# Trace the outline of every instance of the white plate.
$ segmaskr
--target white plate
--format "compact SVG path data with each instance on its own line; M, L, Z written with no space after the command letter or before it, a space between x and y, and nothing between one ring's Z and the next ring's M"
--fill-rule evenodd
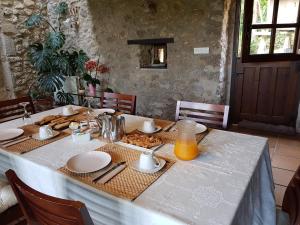
M24 130L22 129L17 128L13 129L15 128L9 128L11 129L6 129L0 130L0 141L4 141L9 140L16 138L20 136L24 133Z
M109 114L114 114L115 112L115 110L110 108L103 108L101 109L93 109L93 116L95 116L95 117L99 115L100 114L108 113Z
M88 152L80 154L79 154L69 159L66 165L67 169L72 172L81 174L94 172L104 168L105 167L111 162L111 157L108 153L97 151L90 151L92 152Z
M199 134L204 132L208 129L207 128L205 125L197 123L195 132L197 133L195 134Z
M196 125L195 134L199 134L204 132L208 129L207 128L205 125L197 123ZM176 127L176 125L169 131L175 131L179 128Z
M145 170L140 168L139 165L139 160L134 161L132 164L132 168L137 171L144 173L152 174L157 172L159 171L165 166L166 162L164 159L157 158L155 157L153 157L157 159L155 160L158 160L160 164L160 166L155 168L156 169L150 170Z
M61 133L58 131L54 131L53 129L53 135L46 138L44 138L40 137L39 133L36 133L32 135L32 138L40 141L48 140L55 137L59 135Z
M144 131L142 127L137 129L139 130L137 131L139 131L146 134L152 134L157 132L161 130L162 128L160 126L156 126L154 131L152 132L148 132Z
M61 113L61 115L67 117L79 114L79 111L73 111L73 113L69 114L66 115L66 114Z

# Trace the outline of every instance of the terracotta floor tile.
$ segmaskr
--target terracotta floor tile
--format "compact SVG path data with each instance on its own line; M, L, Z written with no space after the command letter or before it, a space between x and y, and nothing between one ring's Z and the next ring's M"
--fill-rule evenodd
M300 164L300 158L296 158L288 157L280 155L277 154L277 149L275 153L275 154L272 159L272 166L275 167L288 170L295 171L297 171L296 170Z
M300 138L298 137L290 137L282 138L284 137L279 137L278 140L278 144L286 145L290 146L294 146L299 148L300 146Z
M270 149L271 148L275 148L276 147L278 138L274 137L268 137L268 141Z
M280 145L282 146L277 146L276 153L277 154L283 156L289 157L298 158L300 159L300 148L299 148L292 146L286 146Z
M275 153L275 148L271 148L270 146L269 150L270 158L272 159Z
M275 185L275 193L276 205L281 207L282 205L282 203L284 195L286 189L287 188L283 186Z
M272 168L273 174L274 183L277 184L285 186L287 186L290 181L292 178L294 174L294 172L292 171L285 170L276 168Z

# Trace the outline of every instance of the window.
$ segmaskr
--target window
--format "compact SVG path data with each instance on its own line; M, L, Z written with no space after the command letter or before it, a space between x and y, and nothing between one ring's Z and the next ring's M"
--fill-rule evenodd
M165 44L161 44L159 45L156 44L152 45L140 45L140 68L167 68L167 45Z
M299 31L300 20L299 13L299 0L245 0L244 13L243 33L242 54L242 58L243 62L260 61L293 60L300 60Z

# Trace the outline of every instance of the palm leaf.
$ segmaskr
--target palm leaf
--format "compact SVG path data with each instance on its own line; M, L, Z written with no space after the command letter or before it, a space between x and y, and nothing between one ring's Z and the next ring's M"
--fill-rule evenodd
M80 50L77 55L77 59L76 57L75 61L77 65L77 71L81 73L83 73L85 70L85 64L89 59L89 58L86 53L82 50Z
M68 11L68 4L65 2L60 2L57 6L55 12L58 14L63 15L67 15Z
M58 91L56 95L58 100L59 100L61 104L72 104L74 103L74 99L72 95L68 93L66 93L62 91Z
M51 72L40 74L39 73L38 81L41 86L48 92L54 92L61 89L63 87L63 83L65 79L62 74L58 71L54 72L55 71L49 71Z
M59 49L64 45L65 41L65 35L61 32L49 32L48 37L47 35L46 45L51 48L55 49Z
M40 25L41 21L42 23L43 18L41 14L34 14L30 16L25 22L25 24L26 26L31 28L32 27Z
M29 46L29 50L28 55L30 60L32 64L36 69L36 70L40 72L43 71L49 71L47 70L51 69L51 60L52 50L48 48L46 48L40 43L36 43Z

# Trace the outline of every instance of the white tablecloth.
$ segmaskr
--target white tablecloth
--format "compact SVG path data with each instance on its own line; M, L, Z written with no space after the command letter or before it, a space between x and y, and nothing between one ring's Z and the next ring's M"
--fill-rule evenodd
M93 150L105 144L97 139L85 144L74 144L70 136L20 156L8 153L0 148L0 174L4 174L8 168L14 168L22 179L34 188L47 194L59 197L79 200L85 203L95 224L136 224L140 225L157 224L188 224L211 225L275 225L275 205L272 176L267 139L259 137L217 130L212 130L206 137L201 145L202 153L198 158L192 161L178 161L162 176L133 202L122 200L75 181L56 172L56 170L65 164L69 158L76 154ZM140 125L145 118L126 115L126 127L128 131ZM172 145L166 145L156 153L167 157L175 159ZM11 127L17 127L22 125L21 119L0 124L0 129ZM34 115L32 119L37 120L45 115L58 113L62 110L60 108Z

